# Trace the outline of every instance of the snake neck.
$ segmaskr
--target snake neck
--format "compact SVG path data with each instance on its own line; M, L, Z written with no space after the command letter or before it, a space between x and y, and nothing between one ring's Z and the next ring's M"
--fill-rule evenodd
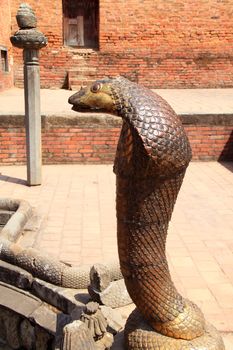
M181 122L179 118L167 102L158 95L145 88L132 83L125 79L120 77L113 82L112 87L112 97L115 105L114 114L121 116L123 120L123 124L116 155L115 168L115 173L128 174L133 172L142 177L150 174L157 177L166 178L174 176L178 173L182 173L187 167L191 158L191 148ZM123 163L120 158L124 159Z
M182 312L184 308L184 301L177 291L171 280L165 253L165 249L168 225L179 187L182 181L182 176L176 181L170 180L168 185L167 180L162 184L152 177L141 179L132 176L128 178L117 176L117 213L118 235L118 242L120 262L122 271L129 294L139 309L149 321L166 322L178 316L179 312ZM168 307L170 311L167 313Z
M113 95L117 112L123 119L122 129L118 144L114 166L114 171L117 176L117 216L118 246L120 262L127 289L133 301L152 327L162 334L176 338L192 339L204 334L204 321L203 316L199 309L180 295L172 282L166 258L166 241L168 226L176 200L186 169L191 157L190 146L180 121L172 109L164 100L148 91L123 81L120 85L118 81L113 89Z
M203 316L199 309L181 296L172 282L166 257L166 242L168 226L176 199L183 179L184 173L170 179L159 179L151 176L142 178L135 176L125 177L117 176L117 224L119 257L122 273L124 277L127 289L132 299L149 324L156 330L162 334L176 338L193 339L203 334L204 321ZM178 324L183 325L180 329Z

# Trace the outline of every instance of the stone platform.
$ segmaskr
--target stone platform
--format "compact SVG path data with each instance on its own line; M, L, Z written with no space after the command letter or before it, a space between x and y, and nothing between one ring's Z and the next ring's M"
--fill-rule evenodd
M86 163L104 164L113 162L121 125L121 119L107 114L85 114L72 111L67 98L74 92L66 90L47 90L41 89L42 138L43 164ZM155 90L166 99L180 116L191 144L194 160L216 160L233 161L233 110L232 101L233 89L189 89L169 90ZM23 89L11 89L0 94L0 165L25 164L25 147L24 104Z
M159 94L169 102L176 112L177 114L182 115L233 115L233 88L227 88L223 89L217 88L219 89L160 89L152 90ZM77 112L71 111L70 106L67 102L68 98L76 91L63 90L63 89L54 90L46 89L41 89L41 112L42 116L58 116L64 115L72 117L77 115ZM0 115L24 115L24 94L23 89L15 88L10 89L0 93Z

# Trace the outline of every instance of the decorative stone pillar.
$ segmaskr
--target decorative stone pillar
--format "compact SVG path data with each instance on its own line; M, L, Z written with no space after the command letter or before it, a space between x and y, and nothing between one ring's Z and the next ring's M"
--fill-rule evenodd
M75 321L65 326L63 330L63 340L62 349L65 350L96 350L95 343L91 333L87 326L82 321L78 320Z
M41 125L40 102L40 79L39 56L39 49L46 46L48 41L44 34L40 32L36 29L37 23L36 17L31 7L27 4L21 4L16 17L19 29L10 39L12 44L17 47L23 49L24 67L24 81L25 103L26 144L27 156L27 181L29 186L37 185L41 185L41 166L42 162L41 149Z

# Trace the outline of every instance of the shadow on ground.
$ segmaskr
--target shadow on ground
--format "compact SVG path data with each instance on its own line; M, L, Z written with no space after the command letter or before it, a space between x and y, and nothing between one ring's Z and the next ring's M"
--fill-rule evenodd
M219 157L218 161L221 162L225 162L223 161L229 162L233 162L233 131L232 131L227 142L226 143Z
M230 171L233 172L233 159L232 161L226 162L220 162L220 164Z
M0 173L0 181L8 182L13 183L21 184L22 185L27 186L27 184L26 180L20 179L18 178L5 175L4 175Z

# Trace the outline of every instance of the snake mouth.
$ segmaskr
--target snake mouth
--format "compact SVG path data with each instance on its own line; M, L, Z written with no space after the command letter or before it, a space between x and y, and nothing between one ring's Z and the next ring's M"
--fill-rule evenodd
M90 112L99 113L103 113L104 111L104 109L96 107L91 107L84 105L80 104L78 105L73 105L71 109L74 111L84 113Z
M79 112L90 112L91 110L91 109L85 106L77 105L73 105L71 109L74 111Z

